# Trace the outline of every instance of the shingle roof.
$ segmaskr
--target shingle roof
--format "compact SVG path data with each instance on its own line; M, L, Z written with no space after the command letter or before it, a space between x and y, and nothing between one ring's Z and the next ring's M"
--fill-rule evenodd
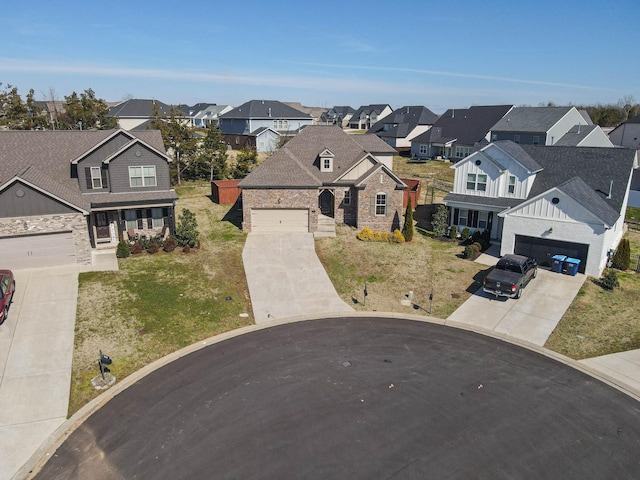
M114 193L102 193L87 195L83 196L90 202L92 208L96 208L110 206L125 206L134 203L147 202L151 203L158 202L165 202L175 200L178 198L177 194L173 191L132 192Z
M419 125L432 125L437 121L438 116L427 108L423 106L405 106L394 111L376 123L369 129L367 133L373 133L380 137L401 138L405 138Z
M71 162L121 130L102 130L100 131L0 131L0 186L17 176L62 199L85 210L89 209L88 200L80 192L77 178L70 178ZM165 152L160 132L148 130L134 133L136 137L159 151ZM126 135L134 135L130 131Z
M500 207L504 209L516 206L526 200L522 199L501 197L496 198L492 197L486 197L473 195L469 195L450 193L443 198L447 202L458 202L467 204L471 204L479 206Z
M499 141L493 143L514 157L526 168L531 172L535 172L540 171L543 167L526 152L520 145L515 143L511 141Z
M153 110L153 104L157 105L159 114L168 115L171 107L168 105L156 100L146 99L131 99L109 108L108 118L116 116L120 118L135 117L143 117L141 118L151 117Z
M244 119L250 118L255 119L275 118L284 119L309 119L313 118L309 114L302 112L283 103L278 101L268 100L251 100L228 112L220 116L220 118L227 119L235 118Z
M593 125L577 125L573 127L554 144L556 146L578 146L591 132L600 127Z
M546 132L562 118L572 109L576 107L517 107L512 110L494 125L490 130L494 131L525 132Z
M338 126L325 126L317 125L306 127L283 147L278 150L266 161L259 166L239 183L239 187L244 188L306 187L310 188L333 183L346 172L366 156L367 152L376 153L395 151L374 135L349 135L345 133ZM333 154L333 172L321 172L318 167L318 155L328 148Z
M561 191L573 199L593 213L599 218L604 221L609 225L613 225L619 217L620 212L613 209L613 207L606 203L606 199L587 185L580 177L573 177L557 187Z
M424 144L431 143L443 143L454 140L460 145L472 146L483 140L494 125L512 109L514 105L497 105L493 106L473 106L467 109L449 109L435 122L430 130L412 140Z
M353 114L352 118L357 119L362 112L369 115L374 112L379 115L386 107L392 108L387 104L373 104L359 107Z
M640 115L638 115L631 118L630 118L625 122L623 123L640 123Z

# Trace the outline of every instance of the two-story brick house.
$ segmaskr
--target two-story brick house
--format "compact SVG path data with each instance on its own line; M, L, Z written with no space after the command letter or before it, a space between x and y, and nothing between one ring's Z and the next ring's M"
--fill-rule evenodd
M12 269L69 263L90 264L91 250L101 245L116 245L119 240L130 236L168 234L175 231L175 204L177 196L170 186L169 157L165 154L161 134L157 131L142 131L134 133L120 129L104 131L0 131L0 248L3 252L3 264L12 263Z

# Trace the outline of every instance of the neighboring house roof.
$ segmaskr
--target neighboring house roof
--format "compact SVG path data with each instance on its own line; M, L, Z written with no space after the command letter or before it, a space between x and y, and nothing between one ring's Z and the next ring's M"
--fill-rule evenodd
M131 118L141 118L152 117L154 103L158 108L159 114L169 115L171 107L168 105L156 100L138 99L131 99L109 108L108 117Z
M335 182L354 166L374 150L388 152L388 148L395 151L374 135L347 135L339 126L308 126L287 143L246 177L238 184L242 188L275 188L280 187L297 188L312 188ZM319 155L327 149L333 154L333 172L321 172L317 164ZM363 144L370 148L363 148Z
M405 138L413 132L416 127L420 125L433 125L439 117L425 106L405 106L394 111L377 122L366 133L375 134L380 137L389 138Z
M630 118L623 123L640 123L640 115L637 115L637 116Z
M117 130L80 131L0 131L0 187L15 179L21 179L51 194L65 202L87 211L90 207L89 198L93 195L81 195L77 179L70 176L71 162L82 157L88 152L120 132L131 138L133 133L119 129ZM135 137L160 152L165 152L160 131L135 132ZM165 199L167 192L161 192Z
M437 119L430 130L413 139L413 141L424 144L435 143L446 143L454 141L461 145L472 146L483 140L494 125L512 109L514 105L496 105L492 106L473 106L467 109L450 109Z
M315 119L320 119L328 110L328 108L322 107L310 107L304 106L299 102L283 102L287 105L297 110L308 114Z
M579 146L582 141L592 132L600 127L593 125L575 125L553 145L558 146Z
M300 111L282 102L270 100L251 100L220 116L221 119L266 119L270 118L285 119L311 119L312 117L308 114Z
M513 109L493 126L492 131L519 132L546 132L567 114L572 109L576 107L518 107Z
M190 116L190 117L194 116L200 112L216 105L215 103L209 103L201 102L191 106L184 104L179 105L180 111L186 116Z
M383 141L381 142L377 135L369 134L361 134L359 135L350 135L353 141L360 145L363 150L375 154L397 154L397 151L392 147Z
M391 109L390 104L373 104L359 107L353 114L351 119L358 120L360 115L363 113L367 115L371 115L371 113L375 113L378 115L384 111L387 108Z
M578 110L581 115L586 122L587 122L587 125L594 125L592 119L591 119L589 114L586 110L582 109L580 110Z

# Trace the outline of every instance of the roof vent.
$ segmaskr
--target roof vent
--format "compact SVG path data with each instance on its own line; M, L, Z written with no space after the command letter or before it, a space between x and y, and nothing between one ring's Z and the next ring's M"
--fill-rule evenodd
M268 116L270 117L272 116L271 112L271 108L269 106L268 111Z
M609 199L613 198L612 197L613 179L612 181L611 179L610 184L609 192L606 198Z

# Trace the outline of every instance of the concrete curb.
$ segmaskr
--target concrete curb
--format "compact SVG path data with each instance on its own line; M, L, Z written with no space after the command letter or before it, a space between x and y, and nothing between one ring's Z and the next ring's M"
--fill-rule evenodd
M582 372L608 385L640 402L640 391L604 373L563 355L537 345L504 334L462 323L431 317L391 312L342 312L330 313L320 316L300 316L244 327L214 336L179 350L157 360L130 375L90 402L68 419L50 436L12 478L12 480L32 479L66 439L90 416L117 395L147 375L172 362L206 347L252 332L283 325L305 321L321 320L331 318L389 318L430 323L472 332L507 342L545 356Z

